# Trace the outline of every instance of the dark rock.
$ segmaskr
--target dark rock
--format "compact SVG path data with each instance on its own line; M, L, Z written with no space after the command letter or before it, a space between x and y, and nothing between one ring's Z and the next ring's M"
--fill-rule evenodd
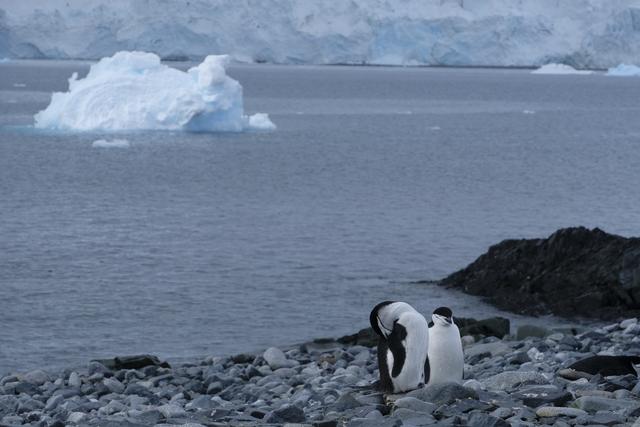
M606 233L598 228L591 230L582 227L559 230L546 239L532 239L506 240L492 247L469 266L440 281L445 286L459 288L470 294L485 296L492 303L501 308L523 314L538 315L551 313L564 316L582 316L596 318L610 318L633 317L640 313L640 238L626 238Z
M501 339L510 333L510 322L508 319L501 317L495 317L482 320L477 320L470 318L456 318L454 320L460 331L461 336L469 335L476 336L493 336Z
M502 419L491 415L479 412L477 412L470 415L468 419L468 425L474 427L510 427L511 425Z
M273 411L266 415L263 421L266 423L275 423L273 424L289 422L294 423L300 423L305 421L305 415L303 410L296 406L290 405L286 405Z
M246 354L238 354L236 355L231 357L231 360L236 364L240 364L251 363L254 361L255 357L254 355Z
M516 334L516 340L523 340L529 337L533 337L542 338L550 334L549 330L545 328L533 325L523 325L518 327Z
M532 361L526 352L517 352L509 359L509 363L518 365Z
M312 423L312 427L338 427L338 421L336 420L323 420L321 421L316 421Z
M516 398L522 400L524 405L532 408L536 408L543 405L548 405L563 406L564 404L572 399L572 395L568 392L560 389L554 386L538 386L522 389L513 395Z
M111 370L134 369L141 369L150 366L155 366L165 368L170 368L170 365L166 362L162 362L157 356L149 355L135 355L131 356L116 357L111 359L96 359L91 362L97 362Z
M348 393L344 393L332 406L332 410L337 412L341 412L359 407L364 405L354 398L352 394Z
M598 356L600 355L586 358L578 361L567 367L568 369L580 372L584 372L592 375L611 376L632 374L630 375L636 375L636 371L633 367L634 364L640 364L640 357L636 356Z
M378 335L374 332L372 328L364 328L366 329L361 329L358 333L351 335L344 336L336 340L338 343L346 345L360 345L368 347L373 347L377 346L378 342Z

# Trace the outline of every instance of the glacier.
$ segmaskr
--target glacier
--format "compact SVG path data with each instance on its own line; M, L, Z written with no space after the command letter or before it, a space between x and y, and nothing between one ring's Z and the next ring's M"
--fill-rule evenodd
M563 63L576 68L609 68L621 63L636 63L640 57L640 0L313 0L135 0L0 0L0 57L23 58L70 58L97 59L122 50L142 50L156 53L163 59L200 60L209 54L229 53L235 61L295 64L361 64L479 66L519 66L536 67L549 63Z
M620 64L615 67L609 68L606 74L608 76L629 77L636 76L640 76L640 67L630 64Z
M49 106L35 115L35 128L71 131L174 130L199 132L240 131L248 129L271 130L276 128L265 113L259 113L251 117L244 115L241 83L226 75L225 67L230 57L222 55L210 55L200 64L185 72L165 65L155 53L121 51L92 65L86 77L80 80L75 72L69 80L69 91L54 93Z

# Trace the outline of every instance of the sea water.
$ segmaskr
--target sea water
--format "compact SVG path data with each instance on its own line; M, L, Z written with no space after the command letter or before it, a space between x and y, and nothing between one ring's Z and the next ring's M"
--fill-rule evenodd
M544 237L561 227L582 225L628 236L640 234L640 80L600 76L531 75L527 70L236 65L227 72L243 85L246 114L266 111L277 126L277 131L211 134L175 132L63 133L33 129L33 115L47 106L53 91L65 91L71 73L87 74L89 63L30 61L0 63L0 372L86 363L90 358L147 352L171 359L213 354L224 355L355 332L368 324L369 309L383 299L405 300L427 314L439 305L450 305L456 315L482 317L501 313L474 298L412 281L441 278L473 261L491 245L505 238ZM171 64L185 70L194 64Z

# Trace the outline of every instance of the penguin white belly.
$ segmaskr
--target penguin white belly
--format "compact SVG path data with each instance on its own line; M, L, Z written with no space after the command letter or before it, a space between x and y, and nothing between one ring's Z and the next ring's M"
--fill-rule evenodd
M424 368L427 355L429 340L428 324L422 315L416 312L414 313L403 313L397 321L407 333L400 342L403 351L394 350L394 339L390 336L390 348L387 352L387 365L391 371L391 380L394 392L403 392L416 389L425 382L424 373ZM394 360L394 351L397 356L400 352L404 356L404 360Z
M460 336L457 326L453 325L446 327L431 327L429 330L429 345L428 349L429 367L429 376L428 385L446 382L461 382L463 378L464 362L464 358Z

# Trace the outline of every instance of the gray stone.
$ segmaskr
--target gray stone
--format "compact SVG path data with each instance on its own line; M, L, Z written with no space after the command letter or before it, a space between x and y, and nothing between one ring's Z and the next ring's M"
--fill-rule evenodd
M50 379L50 375L45 372L41 370L35 370L28 372L22 376L23 381L25 381L36 386L40 386L51 380Z
M468 426L479 427L510 427L511 425L502 419L491 415L479 412L475 412L469 416L468 421Z
M400 419L388 417L382 419L376 418L371 419L367 418L353 418L348 422L347 427L399 427L403 425L402 421Z
M97 373L104 375L105 374L111 374L111 370L109 369L101 363L100 363L96 361L91 361L88 365L88 375L91 376Z
M437 405L448 404L455 402L458 399L466 399L464 398L479 399L476 391L456 383L443 383L441 384L435 384L407 393L407 396L416 398L420 400L433 403Z
M302 409L292 405L285 405L276 410L271 412L265 416L264 422L278 424L276 423L295 422L304 422L306 418L303 410Z
M529 387L519 390L514 395L514 397L522 400L525 405L534 408L544 405L546 406L550 405L561 406L572 399L572 395L568 392L560 389L552 385L544 385L542 386Z
M394 403L394 408L403 408L418 412L428 413L431 414L436 409L436 405L413 397L408 396L396 400Z
M575 417L587 415L587 413L583 410L574 408L562 407L558 407L544 406L536 409L536 415L542 418L547 417L553 417L562 416Z
M125 388L125 387L121 382L114 378L107 378L103 380L103 383L109 391L113 393L120 394L124 392Z
M68 385L72 387L80 387L82 384L81 379L78 373L76 372L71 372L68 378Z
M283 351L275 347L270 347L263 353L263 357L271 369L275 370L281 368L287 368L295 366L298 364L296 361L288 359L287 358Z
M610 412L600 412L602 413L597 413L591 418L590 423L608 426L611 426L619 424L624 424L625 418L619 414L614 413Z
M531 325L522 325L518 327L516 334L516 340L523 340L529 337L534 337L543 338L548 335L549 335L550 331L545 328L537 326Z
M616 399L594 396L583 396L576 399L575 404L578 408L591 413L602 410L606 411L627 410L631 411L640 408L640 401L631 399Z
M465 356L469 358L478 355L488 353L493 357L507 354L511 352L511 347L503 342L501 341L495 341L495 342L476 344L469 347L465 350Z
M171 418L178 417L185 415L185 410L180 406L176 404L165 404L155 408L167 419Z
M512 389L516 386L523 384L546 384L549 382L545 376L537 372L523 371L511 371L507 372L502 372L491 377L480 380L481 382L486 388L491 389L503 390Z
M332 405L331 409L337 412L343 412L347 410L353 409L364 405L356 399L351 393L345 393L339 397L337 401Z
M0 396L0 418L5 416L14 414L17 410L19 405L18 399L12 396L8 396Z
M436 423L436 420L431 414L419 412L404 408L399 408L393 412L393 417L401 420L403 425L416 426L414 427L430 425Z
M44 410L47 412L51 412L54 409L60 404L64 401L64 396L63 396L59 394L58 395L54 395L47 400Z

